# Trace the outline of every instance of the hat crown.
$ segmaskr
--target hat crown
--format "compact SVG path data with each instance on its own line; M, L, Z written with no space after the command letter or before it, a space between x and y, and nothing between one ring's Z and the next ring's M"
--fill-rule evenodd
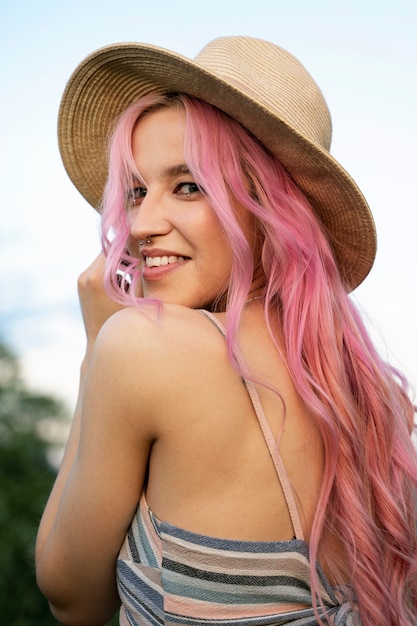
M331 142L332 128L330 113L320 88L302 64L290 53L274 44L260 39L241 36L220 37L207 44L194 60L197 64L222 78L248 97L262 106L271 114L284 121L291 127L305 137L329 151Z

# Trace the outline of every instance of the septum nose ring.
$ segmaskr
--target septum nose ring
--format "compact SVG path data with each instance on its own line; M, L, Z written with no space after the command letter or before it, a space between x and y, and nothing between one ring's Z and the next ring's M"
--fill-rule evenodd
M152 243L151 242L151 235L147 235L146 242L148 244ZM139 245L142 246L145 244L145 241L141 240L139 240Z

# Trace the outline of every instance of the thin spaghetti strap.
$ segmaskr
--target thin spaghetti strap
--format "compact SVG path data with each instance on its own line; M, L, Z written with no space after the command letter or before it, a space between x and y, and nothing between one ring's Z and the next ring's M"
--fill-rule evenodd
M253 381L243 378L245 384L252 402L255 411L272 459L283 491L296 538L304 541L304 535L290 482L275 439L263 409L256 389ZM239 365L242 366L241 359L237 358Z
M254 382L242 376L244 382L252 403L271 457L273 461L285 498L292 523L295 535L297 539L304 540L304 536L293 493L278 447L263 408L257 391ZM222 335L226 338L226 332L224 327L218 319L211 313L205 310L199 310L199 312L209 319L217 328ZM234 350L234 356L238 365L242 371L248 371L245 361L240 351Z

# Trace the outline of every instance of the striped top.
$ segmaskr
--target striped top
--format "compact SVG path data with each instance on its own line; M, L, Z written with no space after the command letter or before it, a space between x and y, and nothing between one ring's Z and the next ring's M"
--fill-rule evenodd
M295 626L312 626L317 624L312 604L310 577L309 548L303 537L301 525L288 478L254 385L251 381L243 379L247 388L285 495L296 538L289 541L263 542L228 540L206 536L182 529L158 519L150 509L144 492L120 552L117 564L117 581L121 601L120 626L283 626L287 624ZM351 587L332 587L318 564L317 568L323 604L318 613L328 616L328 623L337 626L361 626L357 610L348 599L353 595ZM202 311L224 335L224 329L214 316ZM243 363L241 355L235 355L238 362Z

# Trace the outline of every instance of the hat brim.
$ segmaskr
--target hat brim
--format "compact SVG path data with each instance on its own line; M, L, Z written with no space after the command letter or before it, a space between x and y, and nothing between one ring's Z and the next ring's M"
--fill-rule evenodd
M129 105L142 96L154 92L178 91L202 99L220 109L235 119L250 131L281 161L313 206L333 249L338 267L347 290L352 290L362 282L372 267L376 252L376 233L373 218L367 203L359 188L347 172L324 148L303 136L282 119L273 114L244 89L229 83L221 77L182 55L152 45L132 42L109 45L96 51L87 57L76 69L69 80L62 98L58 121L58 136L60 152L69 177L80 192L95 209L99 208L107 175L108 139L116 119Z

